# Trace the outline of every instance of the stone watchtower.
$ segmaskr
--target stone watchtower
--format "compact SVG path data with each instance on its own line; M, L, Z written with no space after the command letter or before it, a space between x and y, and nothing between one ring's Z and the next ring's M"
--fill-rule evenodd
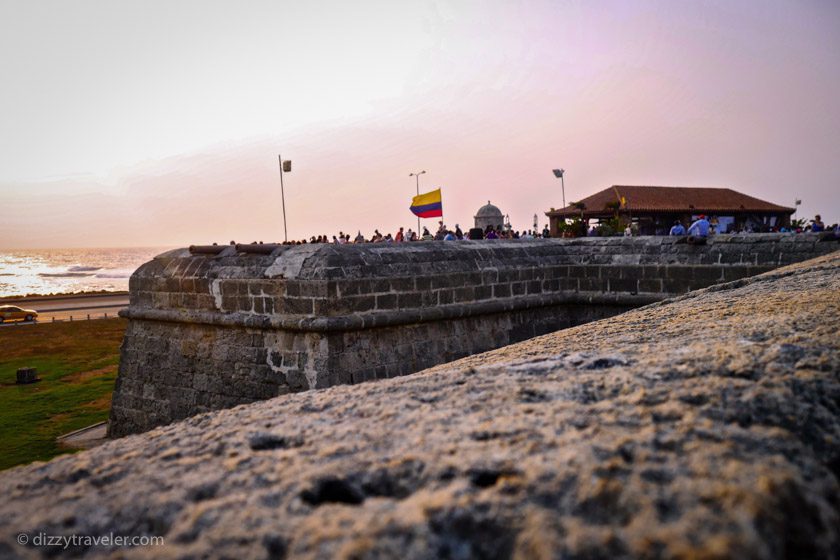
M495 230L499 231L503 228L504 218L500 209L488 201L487 205L483 206L479 209L474 217L475 223L474 227L484 230L489 226L493 226Z

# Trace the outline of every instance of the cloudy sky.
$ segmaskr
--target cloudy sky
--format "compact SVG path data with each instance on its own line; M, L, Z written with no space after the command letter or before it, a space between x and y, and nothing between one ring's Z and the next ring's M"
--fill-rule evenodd
M566 168L566 200L580 199L613 184L724 186L788 206L801 197L800 213L840 221L840 3L833 1L499 1L167 1L0 0L0 247L156 246L228 241L283 240L277 154L295 163L285 183L289 237L393 230L417 223L407 209L416 186L408 173L425 169L420 190L442 187L446 222L468 225L478 207L490 200L508 214L516 228L529 228L535 214L561 205L560 185L550 169Z

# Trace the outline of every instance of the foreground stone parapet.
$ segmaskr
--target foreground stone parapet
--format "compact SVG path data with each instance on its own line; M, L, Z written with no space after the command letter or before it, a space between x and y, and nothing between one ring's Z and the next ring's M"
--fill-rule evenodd
M408 376L379 382L310 391L199 416L143 434L112 441L96 449L0 473L0 557L36 557L53 553L165 558L229 557L234 558L557 558L629 557L740 558L835 558L840 543L840 343L835 322L840 313L840 253L750 278L722 285ZM152 535L165 537L166 546L150 548L46 550L17 545L18 533L55 535Z
M130 280L129 324L123 346L110 424L112 437L142 431L198 413L303 390L404 375L445 362L612 315L694 289L749 276L832 251L839 245L832 236L778 235L718 236L704 246L693 246L669 237L346 245L196 247L164 253L139 269Z

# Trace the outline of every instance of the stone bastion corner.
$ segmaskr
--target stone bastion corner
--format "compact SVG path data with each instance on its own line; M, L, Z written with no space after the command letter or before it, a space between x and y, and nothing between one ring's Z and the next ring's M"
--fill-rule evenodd
M130 278L130 305L123 315L129 319L111 411L110 434L116 437L145 430L202 412L304 390L409 374L442 363L618 313L714 284L741 279L837 250L838 241L830 236L781 234L719 235L704 245L690 245L668 237L604 238L343 245L261 245L199 246L168 251L141 266Z

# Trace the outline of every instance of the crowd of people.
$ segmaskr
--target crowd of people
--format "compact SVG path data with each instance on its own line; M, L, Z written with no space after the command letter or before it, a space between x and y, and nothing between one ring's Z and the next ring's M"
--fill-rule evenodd
M427 227L422 227L422 231L418 232L400 227L395 234L388 233L383 234L377 228L369 238L359 232L354 236L342 232L331 236L325 235L313 236L308 239L285 242L290 245L333 243L338 244L361 243L393 243L427 241L441 241L495 239L531 239L552 237L548 225L541 230L516 230L489 226L484 229L474 228L464 232L457 223L451 230L441 220L434 235ZM715 233L715 225L706 215L701 215L687 227L679 221L675 222L666 235L675 236L685 236L690 239L704 239ZM810 223L802 227L792 228L783 226L770 228L772 232L793 232L797 233L833 231L840 236L840 225L836 224L827 227L818 214ZM597 236L601 235L596 224L587 229L587 236ZM639 234L628 224L623 231L624 236L634 236ZM755 233L748 229L736 233Z
M681 222L676 221L669 231L669 235L673 236L690 235L688 236L706 237L710 234L716 233L715 228L715 224L710 222L707 216L700 214L687 230ZM819 214L806 225L797 227L775 226L768 227L768 233L802 233L809 232L816 233L828 231L840 232L840 225L834 224L827 229ZM747 227L742 231L736 233L758 233L749 227Z
M393 243L427 241L477 240L486 239L524 239L547 238L551 236L547 223L542 231L534 230L527 230L519 231L489 226L483 230L479 228L474 228L464 232L457 223L453 229L448 228L441 220L436 231L433 235L427 227L422 227L422 231L416 232L410 228L406 229L402 227L394 234L389 233L383 234L376 228L369 239L359 231L355 237L342 231L330 237L326 235L313 236L308 239L286 242L291 245L329 243L341 244L358 243Z

